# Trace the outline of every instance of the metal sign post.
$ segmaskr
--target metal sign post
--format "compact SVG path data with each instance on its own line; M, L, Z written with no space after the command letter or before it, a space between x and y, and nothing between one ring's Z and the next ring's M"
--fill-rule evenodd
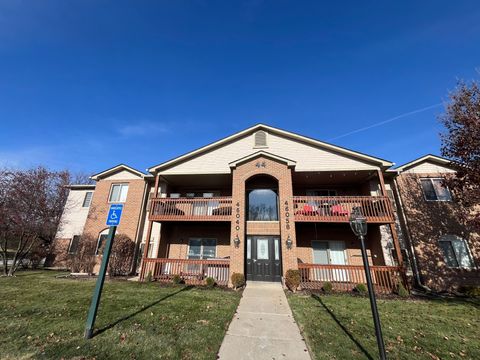
M108 235L103 254L102 261L96 284L87 318L84 336L86 340L92 338L93 334L94 325L103 287L111 250L117 227L119 225L121 216L123 209L123 204L111 204L107 218L106 225L110 226Z

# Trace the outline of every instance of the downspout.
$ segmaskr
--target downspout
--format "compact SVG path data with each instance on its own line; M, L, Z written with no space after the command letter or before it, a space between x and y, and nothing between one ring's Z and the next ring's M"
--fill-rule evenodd
M399 206L398 207L398 212L401 216L402 221L405 229L405 234L407 239L412 260L412 267L415 280L418 287L427 292L432 291L422 283L420 271L419 270L414 247L413 248L411 233L409 228L407 219L403 210L404 209L397 182L396 177L394 177L393 182L395 190L394 194ZM399 171L397 171L397 175L399 175Z

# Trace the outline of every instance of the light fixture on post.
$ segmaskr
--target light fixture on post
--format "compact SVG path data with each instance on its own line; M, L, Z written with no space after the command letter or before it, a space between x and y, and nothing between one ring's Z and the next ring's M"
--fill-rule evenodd
M288 249L292 249L292 244L293 244L291 239L289 234L286 241L287 250Z
M238 248L240 244L240 240L238 236L238 233L233 241L236 248Z
M361 248L362 256L370 301L371 309L374 322L377 342L380 358L382 360L386 359L386 355L381 328L380 320L377 307L376 300L371 277L367 254L365 246L364 238L367 233L367 224L366 217L362 215L360 208L356 207L352 211L349 220L350 225L353 232L359 239L361 243Z

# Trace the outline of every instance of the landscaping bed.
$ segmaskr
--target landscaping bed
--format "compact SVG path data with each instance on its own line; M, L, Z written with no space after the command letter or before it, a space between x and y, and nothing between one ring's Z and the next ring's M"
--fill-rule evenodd
M480 302L476 300L456 299L420 300L412 299L378 299L378 304L387 354L390 359L480 359ZM317 359L355 359L378 358L378 353L373 323L368 296L353 296L346 294L312 295L288 293L287 297L295 318L306 340L312 355Z
M75 282L70 278L55 277L66 273L50 271L20 271L15 278L0 278L0 339L1 359L36 358L98 358L151 359L155 358L180 359L215 359L229 323L232 319L240 299L241 293L216 288L208 289L185 286L160 286L155 283L141 283L126 281L106 281L95 327L99 332L92 340L83 340L86 317L96 279L83 279Z

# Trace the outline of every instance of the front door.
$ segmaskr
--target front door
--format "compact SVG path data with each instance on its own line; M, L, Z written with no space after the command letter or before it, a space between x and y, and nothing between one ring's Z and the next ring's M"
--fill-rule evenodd
M246 244L246 268L247 280L262 281L281 281L281 276L282 272L281 267L281 257L280 240L278 237L268 236L248 236Z

